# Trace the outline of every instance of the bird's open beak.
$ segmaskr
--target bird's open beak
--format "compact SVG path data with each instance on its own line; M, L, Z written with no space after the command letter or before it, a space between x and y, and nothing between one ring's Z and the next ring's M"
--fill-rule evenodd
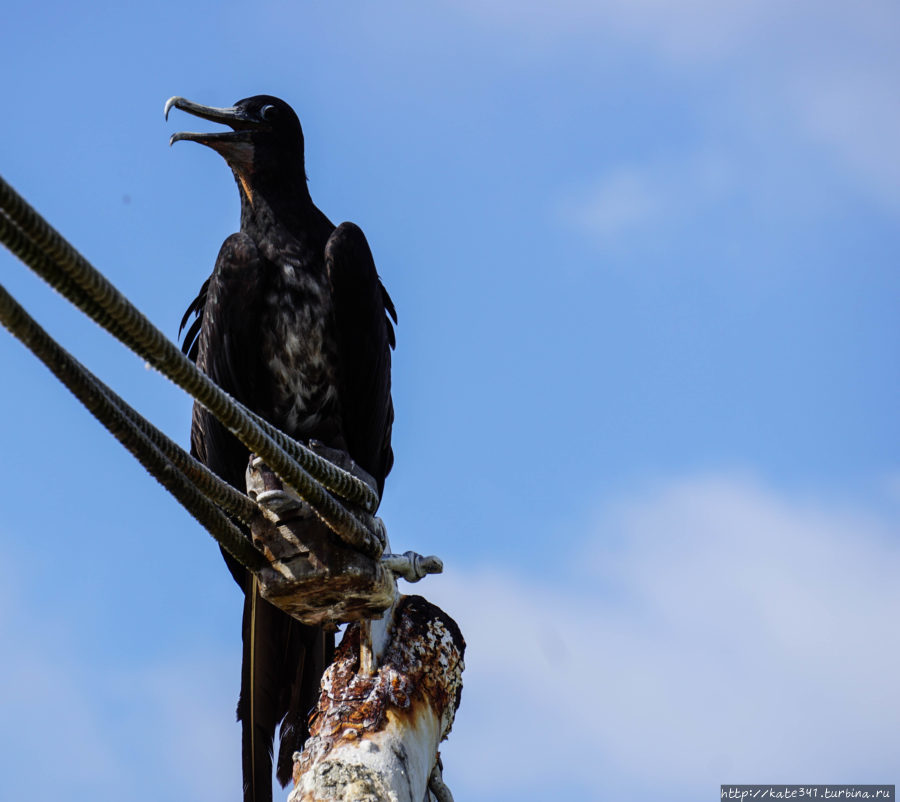
M252 118L243 110L237 107L223 108L210 107L195 103L179 96L168 98L164 109L166 120L170 110L174 107L201 118L229 126L233 130L225 132L205 133L177 132L170 137L170 145L181 140L195 141L213 147L220 143L244 142L247 138L245 131L266 127L264 122Z

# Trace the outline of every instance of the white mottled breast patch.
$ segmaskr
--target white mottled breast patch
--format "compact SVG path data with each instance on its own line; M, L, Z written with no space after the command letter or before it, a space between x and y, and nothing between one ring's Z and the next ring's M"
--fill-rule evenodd
M288 433L298 437L311 437L325 424L339 425L339 411L336 368L337 350L333 328L333 314L331 294L324 268L319 275L299 268L294 264L288 263L278 266L269 292L265 299L263 347L273 384L273 421Z

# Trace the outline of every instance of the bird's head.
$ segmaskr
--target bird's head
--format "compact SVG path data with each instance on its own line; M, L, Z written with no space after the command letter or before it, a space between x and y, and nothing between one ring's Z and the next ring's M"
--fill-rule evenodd
M173 107L201 118L229 126L233 130L211 133L177 132L170 137L170 145L182 140L198 142L211 148L223 156L234 172L246 196L252 201L255 190L270 176L276 177L282 182L293 177L305 187L304 147L303 132L297 115L287 103L273 96L259 95L241 100L228 108L218 108L201 105L180 97L172 97L165 103L165 117Z

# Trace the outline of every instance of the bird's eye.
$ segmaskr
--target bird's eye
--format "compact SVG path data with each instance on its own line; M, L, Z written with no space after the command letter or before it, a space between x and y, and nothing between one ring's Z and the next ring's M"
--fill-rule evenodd
M274 120L277 116L277 109L274 105L268 104L263 106L260 112L261 119L268 121Z

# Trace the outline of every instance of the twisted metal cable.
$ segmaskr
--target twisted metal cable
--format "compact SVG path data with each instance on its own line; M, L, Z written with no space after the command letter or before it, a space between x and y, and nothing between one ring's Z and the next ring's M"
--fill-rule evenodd
M104 383L94 377L100 387L128 420L136 428L157 448L211 501L228 513L249 527L253 523L258 519L261 513L255 502L219 477L178 445L141 415Z
M98 387L151 441L215 503L229 513L248 525L258 512L256 505L243 494L221 479L144 418L111 389L85 368L85 372L95 381ZM30 260L44 260L46 270L51 273L54 267L17 228L0 211L0 239L6 243L14 253L25 255ZM92 302L88 296L83 296L80 306L96 308L98 317L104 320L103 327L110 330L116 327L115 322ZM66 288L67 292L78 292L78 287L65 276L57 275L58 282L54 282L54 290L58 286ZM116 337L129 345L127 333L120 330ZM75 360L63 350L65 357Z
M67 299L77 299L74 304L134 352L139 344L132 338L98 305L71 279L59 271L52 261L41 252L0 208L0 239L12 253L29 266L34 265L34 269L54 290Z
M155 429L144 419L142 427L135 424L134 417L140 417L136 412L57 343L27 313L0 284L0 322L35 355L145 468L205 528L220 545L245 567L257 570L268 565L268 561L241 531L206 494L221 500L224 507L242 519L258 513L256 505L245 496L241 502L234 497L241 495L198 463L190 465L192 458L156 430L158 437L141 430L146 428ZM166 451L171 451L175 459L170 458Z
M47 259L29 261L26 254L10 249L65 297L202 404L247 447L259 456L312 506L331 506L324 499L314 500L320 494L309 485L309 473L327 488L349 502L357 504L368 512L374 512L379 502L377 495L364 482L303 446L245 408L211 381L97 270L16 192L4 179L0 176L0 208ZM301 472L291 470L280 451L285 452L303 467ZM67 277L79 288L75 291L59 280L60 275ZM244 414L256 419L252 423L241 419ZM115 329L105 325L104 320L115 321ZM83 305L85 296L94 303ZM331 513L324 508L320 511L330 517ZM48 271L47 260L55 267Z
M294 488L324 522L346 542L374 556L380 555L381 546L364 524L334 498L304 467L312 468L325 479L324 484L350 501L358 503L369 513L377 507L378 497L365 483L294 441L238 403L202 373L100 273L94 268L0 177L0 208L26 238L0 234L10 250L78 307L203 405L249 449L262 458L284 482Z

